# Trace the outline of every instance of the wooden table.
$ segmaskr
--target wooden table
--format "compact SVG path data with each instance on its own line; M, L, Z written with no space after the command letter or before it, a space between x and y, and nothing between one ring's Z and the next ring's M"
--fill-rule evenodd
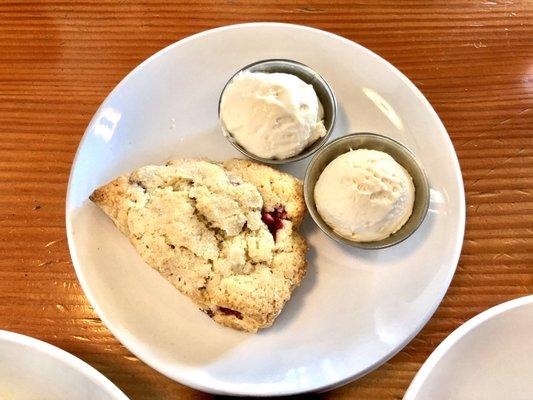
M399 354L376 371L354 383L319 397L323 398L400 399L422 362L449 333L474 315L494 305L533 292L533 5L530 1L497 0L399 1L390 0L339 1L258 2L256 6L244 0L188 2L138 1L3 1L0 9L0 328L34 336L67 350L97 368L133 399L206 399L211 397L170 381L138 360L111 335L84 297L72 266L65 237L64 198L71 162L87 123L108 92L137 64L166 45L197 32L222 25L259 20L299 23L331 31L360 43L392 62L421 89L445 123L460 159L467 193L467 229L462 255L455 278L441 306L422 332Z

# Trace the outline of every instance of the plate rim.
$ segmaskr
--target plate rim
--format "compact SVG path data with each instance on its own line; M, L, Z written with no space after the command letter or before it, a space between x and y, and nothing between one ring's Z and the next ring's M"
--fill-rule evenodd
M356 42L336 34L320 29L298 24L274 22L248 22L221 26L199 32L181 39L163 48L150 56L135 67L112 89L94 113L80 141L72 163L66 192L65 215L68 247L76 274L85 295L98 316L119 342L138 358L152 368L172 380L197 390L213 394L240 396L256 396L260 397L293 395L314 392L323 392L334 389L356 380L375 370L397 354L418 334L431 318L437 309L449 288L457 267L463 244L466 220L466 206L464 185L460 166L456 152L450 137L443 123L429 102L418 88L399 69L377 54ZM420 323L406 339L401 342L391 352L357 373L335 382L319 386L293 390L276 390L257 392L242 390L228 390L211 385L207 385L183 375L177 376L164 366L160 365L158 360L153 358L141 351L133 350L129 339L105 315L93 295L83 273L74 244L72 221L70 214L71 204L73 177L81 150L88 138L89 133L99 114L112 96L135 74L147 64L179 46L205 36L228 30L255 27L277 27L281 29L298 29L310 31L344 42L377 59L387 68L391 70L409 89L431 115L440 129L444 133L443 138L453 159L452 168L459 188L458 233L451 258L453 267L449 268L448 274L440 291L434 298L434 302L422 319Z
M430 355L424 362L416 374L404 395L403 400L416 400L420 390L428 377L435 367L448 351L456 345L459 341L465 337L475 329L492 319L508 312L526 305L533 304L533 295L528 295L519 297L494 306L476 315L462 324L451 333L434 349Z
M95 382L110 395L113 399L122 400L129 400L127 396L112 382L104 375L86 362L66 351L56 346L36 338L22 334L6 330L0 329L0 342L4 342L21 345L46 356L48 356L64 364L91 380Z

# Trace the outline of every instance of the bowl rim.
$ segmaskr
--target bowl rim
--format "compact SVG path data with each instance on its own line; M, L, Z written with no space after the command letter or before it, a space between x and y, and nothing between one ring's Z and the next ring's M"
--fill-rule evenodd
M99 388L113 400L130 400L116 385L100 372L86 362L72 354L52 344L30 336L11 331L0 329L0 342L7 344L23 346L29 352L44 359L48 358L53 359L64 366L93 382L95 386Z
M371 132L353 132L340 137L328 143L317 152L307 166L304 178L304 198L308 211L316 225L330 238L339 243L366 250L378 250L388 248L398 244L406 240L416 232L426 217L429 209L430 197L430 187L426 172L419 160L411 150L403 144L397 140L385 135ZM368 137L391 144L412 160L418 174L421 179L423 193L425 194L422 199L422 212L410 229L397 237L397 239L386 243L382 242L399 233L411 218L411 215L406 222L399 230L386 238L377 241L363 242L352 241L336 233L323 219L318 212L314 199L311 204L311 198L314 194L315 181L313 185L313 193L311 193L310 184L310 174L312 170L316 165L316 160L329 148L340 142L355 138L356 137ZM395 161L401 165L401 163L395 159ZM314 203L314 207L310 206Z
M476 334L478 329L487 329L483 327L488 323L494 321L508 313L525 307L529 307L533 302L533 295L530 294L525 296L516 298L493 306L468 320L458 327L445 338L432 352L419 369L404 394L403 400L419 400L421 396L419 396L420 392L430 375L439 368L439 364L444 357L458 345L469 336Z
M294 60L283 58L269 58L250 63L236 71L228 80L220 92L217 109L219 125L224 136L232 146L244 155L256 161L273 165L281 165L299 161L312 155L326 145L335 127L338 104L335 94L331 86L325 78L315 70L307 65ZM319 83L324 88L332 102L331 121L331 125L324 136L316 140L301 152L291 157L284 159L273 159L260 157L250 152L238 143L230 132L225 126L220 116L222 98L225 91L228 86L239 73L246 71L255 66L271 62L280 62L293 65L301 69L307 70L316 76Z

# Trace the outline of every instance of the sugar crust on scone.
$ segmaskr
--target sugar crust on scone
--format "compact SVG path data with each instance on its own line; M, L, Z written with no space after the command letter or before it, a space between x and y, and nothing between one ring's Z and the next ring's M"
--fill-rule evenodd
M288 174L247 160L230 160L222 164L203 160L173 160L162 166L147 166L121 176L93 192L90 199L100 207L131 242L145 261L194 302L215 321L223 325L252 332L271 325L305 274L306 268L306 243L297 230L305 212L301 182Z

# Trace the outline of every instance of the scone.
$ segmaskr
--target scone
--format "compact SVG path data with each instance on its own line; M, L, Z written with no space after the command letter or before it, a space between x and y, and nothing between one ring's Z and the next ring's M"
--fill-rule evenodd
M122 176L93 192L90 199L100 207L131 242L145 261L162 275L181 292L190 298L215 321L226 326L253 332L271 325L305 274L306 268L306 243L297 230L305 212L302 185L296 178L266 166L243 160L231 160L221 164L209 161L192 159L171 161L162 166L147 166Z

